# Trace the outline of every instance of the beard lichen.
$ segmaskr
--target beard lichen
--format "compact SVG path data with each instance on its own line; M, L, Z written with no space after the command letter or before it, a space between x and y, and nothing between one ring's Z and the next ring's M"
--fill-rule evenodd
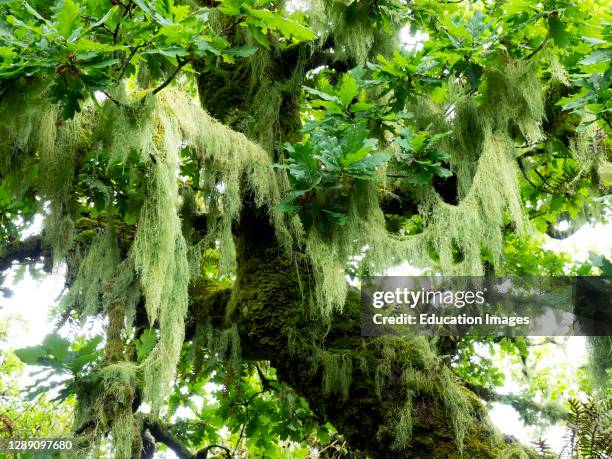
M203 169L203 176L212 180L201 185L210 192L207 197L209 206L207 244L221 241L222 255L221 271L230 272L235 264L231 227L240 214L243 193L251 191L258 205L268 207L279 238L288 250L293 240L280 212L274 209L281 196L272 168L272 161L268 152L210 117L193 98L173 89L138 101L124 89L113 92L113 101L107 99L97 109L89 103L72 120L60 120L56 106L42 103L46 91L42 89L34 93L3 98L0 110L3 116L10 111L9 103L23 108L17 116L8 116L0 131L3 155L0 173L4 176L19 171L25 161L38 161L47 170L38 178L42 198L47 202L43 233L57 263L68 259L72 287L64 302L66 308L78 310L80 318L108 311L117 304L123 305L126 327L139 299L143 299L150 326L159 328L158 342L146 359L138 366L125 362L113 363L100 370L100 395L84 396L81 412L96 418L108 410L105 393L118 397L132 388L136 372L142 380L143 400L150 403L155 411L159 408L170 388L184 339L184 319L187 309L191 267L180 216L179 175L180 149L187 145L194 150ZM129 247L120 249L113 215L109 212L91 228L83 229L77 238L72 230L82 217L78 213L77 162L90 152L97 152L110 163L123 162L135 151L147 178L144 197ZM131 409L119 412L119 407L128 404L117 399L113 414L103 421L96 433L106 435L110 429L117 454L128 457L136 438L129 427L134 422ZM236 362L239 353L235 330L221 335L219 345L230 350ZM106 198L112 204L112 191L104 190Z
M98 110L88 105L70 121L58 121L57 107L40 104L38 97L14 98L23 109L17 117L5 117L10 109L4 99L0 105L0 115L10 121L0 128L1 174L17 170L22 162L40 155L40 161L50 172L41 177L40 189L49 204L44 233L57 261L65 258L73 239L76 159L91 150L110 151L111 161L124 160L135 150L148 173L144 201L139 212L134 239L125 256L121 256L111 219L90 244L80 247L75 257L78 268L70 296L83 314L96 314L121 301L128 313L142 294L150 325L159 327L159 342L140 366L126 362L114 363L100 370L101 392L84 395L79 420L96 412L104 429L111 429L116 450L126 458L140 439L131 433L136 422L131 407L139 377L143 378L143 397L157 409L169 390L183 343L191 267L181 219L178 177L180 149L188 145L195 153L202 170L200 187L205 196L208 229L204 245L217 245L221 252L220 275L233 273L236 259L231 227L239 220L244 196L253 196L255 207L266 208L281 248L290 252L296 242L301 243L314 279L314 302L324 319L344 306L347 294L345 268L353 257L363 257L361 262L369 273L382 273L390 264L407 260L416 265L431 265L434 253L439 271L445 274L483 275L482 253L486 251L496 264L502 256L504 226L511 224L519 234L526 228L520 197L514 142L516 136L531 144L543 138L540 128L544 110L537 73L526 63L512 63L486 74L484 94L478 106L470 97L458 102L452 126L441 109L429 108L439 128L453 127L454 134L444 145L451 155L451 167L458 177L460 202L450 206L433 189L415 192L424 222L423 233L405 239L387 234L376 183L363 184L351 197L346 225L332 227L326 235L313 228L304 236L298 221L289 222L277 206L287 181L272 169L273 129L251 134L263 147L211 118L189 95L170 88L136 103L127 92L112 95L120 104L106 100ZM371 342L383 359L372 369L379 398L397 374L403 388L401 409L390 414L380 433L394 437L392 448L402 450L410 444L415 423L416 400L420 397L439 399L451 421L456 442L460 451L474 420L474 403L439 360L424 338L405 339L387 338ZM315 372L321 371L324 393L348 397L354 371L368 371L366 363L350 353L327 350L316 344L294 343L295 356L311 359ZM202 329L203 343L214 355L226 355L235 367L239 360L237 331L232 328L217 335ZM353 43L363 27L344 27L344 22L337 27L354 35L334 37L359 60L365 60L373 31L366 31L364 48ZM273 96L256 116L266 123L275 119L281 107L278 88L266 86L255 100L263 101L265 94ZM584 155L578 142L572 149Z
M83 432L78 439L79 451L79 456L86 457L101 446L99 441L100 437L111 434L114 448L114 458L129 459L140 453L142 447L139 421L133 412L133 407L140 385L138 374L139 370L137 366L130 362L119 362L110 364L100 369L90 381L80 385L77 392L78 400L75 413L74 430Z
M433 188L415 189L424 228L420 234L403 239L386 233L384 215L380 207L377 184L369 183L356 190L351 197L347 221L344 225L332 227L328 233L322 234L313 228L306 237L306 252L312 261L316 290L316 301L323 316L329 316L331 311L342 307L346 293L345 269L352 257L363 257L361 263L368 273L381 273L392 264L406 260L417 266L435 266L441 273L449 275L482 275L484 271L483 254L488 254L494 265L499 264L502 256L504 228L509 225L520 235L528 226L521 202L514 138L518 135L528 142L536 142L542 138L540 127L544 113L542 93L536 73L531 65L518 62L509 64L503 69L491 71L486 75L484 95L478 107L470 98L457 101L457 116L450 122L446 120L444 112L426 99L412 109L421 113L422 120L443 130L453 129L454 134L442 145L450 154L451 167L457 172L460 202L456 205L446 203Z
M365 64L368 59L372 60L379 54L390 55L397 43L397 36L402 25L402 12L396 12L388 9L380 12L374 9L378 6L343 0L317 0L312 3L309 13L309 22L311 27L318 32L320 44L324 44L329 38L333 40L333 51L339 60L347 60L356 64Z
M394 375L399 374L403 396L403 401L397 412L389 413L386 425L381 427L380 436L390 429L394 441L391 447L395 450L402 450L411 444L415 411L415 403L418 398L429 398L439 399L451 422L457 447L461 451L467 434L474 426L475 405L468 392L458 384L451 370L442 364L425 337L398 338L384 337L377 339L377 344L383 357L379 362L375 370L375 381L376 393L379 398L383 397L385 389L392 383Z

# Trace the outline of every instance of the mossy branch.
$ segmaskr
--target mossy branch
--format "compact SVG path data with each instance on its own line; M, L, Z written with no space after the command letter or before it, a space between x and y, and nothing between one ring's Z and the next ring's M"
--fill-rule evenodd
M159 421L146 420L144 425L155 439L159 442L163 443L171 449L181 459L191 459L196 456L170 431L168 427Z
M179 459L206 459L210 451L214 449L220 449L224 451L227 458L231 457L229 448L221 445L213 444L207 446L201 449L196 453L192 453L170 430L168 426L157 420L145 420L144 427L149 431L156 441L163 443L171 449L177 455Z
M559 404L553 403L542 404L517 395L507 394L500 394L489 388L471 383L466 383L466 387L482 399L488 402L496 402L509 405L516 409L520 415L527 419L531 419L534 416L541 415L553 423L566 420L568 416L567 410Z
M298 272L305 276L307 259L298 257L298 263L279 248L265 211L258 211L252 201L247 200L236 229L238 267L235 284L223 295L216 289L199 288L197 297L191 296L189 316L200 317L204 311L219 317L218 309L227 308L226 318L231 318L242 341L269 357L270 363L277 371L279 381L287 384L306 399L319 419L333 424L347 439L352 448L366 452L373 458L427 457L436 458L460 458L465 451L473 457L496 458L509 444L486 421L486 415L479 399L456 379L424 339L388 337L362 338L360 332L359 297L350 289L342 312L335 311L326 328L308 314L309 307L298 278ZM307 278L301 278L303 284L311 281ZM527 449L524 457L532 457Z
M44 248L42 242L42 237L38 236L33 236L24 240L16 241L10 243L0 248L0 272L10 268L13 262L28 263L33 263L38 261L42 258L46 258L50 256L50 251Z

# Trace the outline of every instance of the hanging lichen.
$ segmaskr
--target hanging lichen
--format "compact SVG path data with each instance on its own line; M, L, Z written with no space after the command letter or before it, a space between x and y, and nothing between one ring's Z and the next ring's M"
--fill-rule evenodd
M394 386L402 387L397 402L397 410L388 413L385 423L379 426L378 436L382 439L390 436L394 440L390 446L392 450L400 451L409 447L413 438L413 425L416 421L415 402L420 399L431 398L438 400L451 421L456 443L459 450L463 448L464 439L470 430L474 428L475 410L480 409L468 391L461 387L450 369L445 366L438 358L425 337L400 338L396 337L381 337L364 342L361 358L357 354L330 349L323 349L314 338L310 339L307 331L299 332L295 331L289 335L289 347L292 357L299 359L305 359L311 362L313 374L320 371L324 394L338 394L344 401L348 398L352 383L353 372L358 371L375 381L375 396L382 401L388 396L388 391L395 391ZM371 352L377 356L375 368L370 368L366 357Z
M210 371L218 364L224 364L226 369L230 369L237 373L239 372L242 361L241 354L240 340L236 326L221 330L215 329L209 322L197 323L194 339L192 339L191 352L191 357L196 373L200 373L204 369L203 365L207 366L206 370Z
M331 37L334 44L334 52L340 60L347 58L358 64L364 64L368 59L372 59L378 54L389 55L397 42L396 37L400 27L401 12L396 12L390 9L378 12L373 5L342 0L319 0L312 3L309 12L309 22L312 27L319 32L319 39L322 44Z
M79 388L77 409L75 413L75 429L83 429L88 433L83 437L78 439L78 443L84 447L83 453L84 457L93 450L98 438L110 432L113 438L114 452L114 457L125 459L130 459L136 451L140 452L141 446L140 431L137 420L133 413L132 408L139 386L138 369L133 363L121 362L108 365L97 372L90 382L85 383Z
M459 178L459 205L448 204L433 190L415 191L424 223L424 232L406 239L387 235L376 182L361 184L350 199L346 224L334 226L325 235L314 226L305 236L298 220L289 221L277 206L287 181L273 170L273 123L281 109L281 88L264 84L253 99L262 102L269 95L269 106L262 106L247 130L263 147L211 118L192 97L172 88L138 101L125 87L112 94L114 101L105 100L99 110L87 106L72 120L59 122L53 105L35 111L26 96L22 116L0 129L0 146L6 154L1 171L15 170L25 158L40 154L42 163L54 173L40 186L50 203L44 231L58 261L65 256L73 239L70 231L77 219L71 208L74 191L74 163L79 156L90 150L110 152L110 161L123 161L135 151L147 170L147 184L132 243L125 254L120 249L111 216L80 241L75 254L79 266L69 298L84 315L108 311L111 306L120 303L128 316L142 295L150 326L159 328L159 342L140 366L116 362L101 370L101 393L85 401L78 418L107 413L100 426L111 429L117 452L127 457L138 439L129 433L135 421L130 409L138 379L142 377L144 398L158 408L170 388L183 343L191 266L181 218L181 200L178 183L180 148L192 148L202 169L200 188L205 196L208 231L203 246L216 246L220 249L219 273L231 274L236 263L232 227L238 222L245 196L254 199L254 206L266 208L281 248L289 252L297 245L304 250L314 282L314 301L319 317L329 318L332 312L343 308L347 293L345 269L352 257L359 257L369 273L380 273L392 263L407 260L414 264L431 265L433 260L444 274L478 275L483 273L482 252L487 252L496 263L501 259L504 227L509 223L520 233L526 225L521 206L513 139L519 136L529 143L541 140L542 98L538 81L530 66L513 62L505 68L486 75L486 89L478 106L471 98L458 101L452 126L455 134L445 145L451 155L451 166ZM421 396L439 400L451 420L456 442L460 450L473 420L474 404L422 338L409 340L383 339L370 343L383 358L372 372L379 397L397 374L405 390L400 408L381 427L380 435L392 434L394 450L402 450L410 444L415 424L415 403ZM324 349L315 339L298 343L292 343L295 354L312 362L315 373L320 371L324 393L348 397L354 370L365 371L367 365L349 353ZM237 330L231 328L219 334L198 330L203 347L239 366L239 351ZM435 120L437 128L451 127L442 110L423 100L429 107L420 115ZM365 58L349 37L335 36L361 59ZM589 153L577 142L572 148L581 156ZM106 407L108 394L118 394L114 403ZM258 140L255 131L269 127ZM361 26L345 29L358 35Z
M63 260L73 240L70 230L78 220L78 247L70 255L71 265L79 268L72 275L73 286L64 303L80 312L81 317L97 314L119 303L124 306L127 324L133 316L138 299L142 294L150 325L159 327L159 342L141 366L144 398L158 407L170 387L183 342L184 318L187 308L190 268L187 244L183 236L177 178L180 149L186 145L194 149L204 169L209 206L207 244L221 243L221 271L231 272L235 263L231 227L239 216L244 192L252 193L258 205L268 207L279 238L289 250L293 239L281 213L274 208L281 194L275 179L270 156L266 151L208 116L194 98L174 90L139 100L125 88L120 88L97 109L88 105L70 121L57 120L57 110L51 105L33 107L45 90L2 100L1 109L7 111L6 102L23 106L24 110L1 129L3 147L7 150L2 165L4 174L17 169L26 158L40 155L40 160L50 172L42 178L41 189L49 203L44 232L57 262ZM92 150L110 154L105 156L107 163L124 162L133 151L139 156L148 177L144 200L140 210L133 240L125 253L119 249L111 213L88 226L81 223L88 220L75 215L71 201L75 198L74 161ZM112 202L112 193L102 183L88 178L88 183L106 196L107 206Z
M384 215L380 208L376 184L369 183L358 189L351 197L347 221L344 225L330 228L328 234L321 234L314 228L307 237L306 251L312 262L316 284L316 299L323 317L343 305L346 292L345 267L352 256L363 256L362 265L371 273L381 273L392 264L406 260L415 265L429 266L435 262L440 272L451 275L483 275L483 253L487 253L495 264L500 263L503 246L503 228L510 223L519 235L525 230L527 225L521 202L514 139L514 135L521 134L528 143L541 139L540 125L543 117L542 92L536 75L528 64L512 63L502 70L496 70L487 75L483 99L477 108L470 99L460 99L457 104L457 112L450 126L442 110L425 99L419 116L424 123L436 125L441 130L452 128L455 134L443 145L451 155L451 166L457 171L460 201L457 205L447 204L433 189L415 190L424 224L423 233L407 238L396 238L386 233Z
M473 428L474 416L474 405L467 392L458 385L452 372L442 364L430 347L429 343L422 336L409 339L385 338L380 339L378 345L382 347L381 351L383 356L376 370L376 384L378 398L383 396L383 388L391 381L391 377L394 372L400 372L402 385L405 395L403 405L397 413L389 413L388 426L382 427L381 434L390 427L394 440L393 449L401 450L409 446L412 438L414 400L418 397L434 397L440 399L447 412L448 416L452 421L453 430L458 449L462 450L464 439L468 431Z

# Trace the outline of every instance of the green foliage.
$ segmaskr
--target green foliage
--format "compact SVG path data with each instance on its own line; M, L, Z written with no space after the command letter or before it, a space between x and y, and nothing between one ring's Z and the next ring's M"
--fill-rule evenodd
M499 271L502 274L522 276L532 276L545 275L549 276L572 275L583 275L581 276L593 275L593 266L589 263L578 263L572 262L571 257L567 254L555 252L551 250L542 249L542 241L537 238L518 238L513 235L507 235L505 239L504 256L504 264Z
M170 396L168 417L172 416L180 407L187 408L191 415L177 423L173 431L184 443L196 449L209 444L220 444L223 440L218 431L224 426L229 432L228 442L239 450L245 449L255 454L262 454L266 457L282 457L283 453L295 458L300 450L309 450L297 445L305 443L313 447L326 444L335 432L331 425L320 425L311 412L306 401L286 386L277 381L275 370L261 363L244 363L237 366L229 361L231 346L223 351L219 346L221 342L219 334L215 337L211 327L206 327L198 333L199 338L186 348L178 369L185 375L185 379L178 379ZM217 358L209 359L206 367L201 368L202 356L213 352ZM205 400L202 404L193 401L200 397Z
M372 85L379 86L381 91L381 96L387 96L391 97L389 114L403 110L408 100L415 100L416 95L430 94L436 103L442 102L446 96L445 79L439 76L441 62L423 52L411 52L402 49L394 51L391 59L381 55L376 56L376 63L369 63L368 68L372 70L372 79L367 81Z
M291 42L297 42L307 40L311 40L315 38L314 32L297 21L286 17L278 12L263 8L269 5L269 2L258 0L222 0L219 11L226 15L240 18L240 25L246 27L256 41L266 49L270 49L270 42L268 36L268 30L273 30L277 31L287 40Z
M157 338L155 330L149 328L143 331L140 336L135 342L135 346L137 355L137 361L142 362L151 352L154 348L157 342Z
M64 400L70 395L76 393L80 381L100 365L102 353L99 347L103 337L98 336L88 339L81 337L70 342L55 332L46 336L41 345L19 349L15 351L15 355L25 364L46 367L40 377L32 383L28 396L31 399L51 391L57 391L56 397L52 400ZM46 383L51 375L60 376L64 378ZM64 379L67 375L70 379Z
M610 419L612 415L612 405L609 398L603 400L599 400L595 398L591 398L587 401L569 400L571 411L568 421L568 442L567 447L572 457L579 458L604 458L612 454L612 435Z
M396 158L401 162L406 164L405 168L408 175L409 175L408 182L415 185L425 185L431 183L432 178L436 176L446 178L452 175L452 171L442 165L443 162L447 162L450 158L446 152L436 148L436 144L443 138L448 136L451 132L441 133L431 135L426 131L415 133L408 127L400 131L400 136L395 139L400 150Z
M561 99L557 102L563 109L577 113L587 112L590 116L586 117L578 129L585 129L591 124L600 120L609 134L611 130L611 118L612 106L610 102L612 98L611 92L612 80L612 48L610 44L612 40L612 24L604 24L602 38L586 37L586 42L593 46L590 53L585 55L578 61L579 71L571 76L572 81L580 90L574 94Z
M21 396L21 383L27 375L26 370L20 360L13 352L3 349L0 353L0 399L0 438L25 438L35 434L47 438L60 438L68 436L70 425L73 402L72 398L60 404L50 401L44 392L34 400L29 400ZM17 324L11 320L7 324ZM0 329L0 335L4 333Z
M322 230L326 224L333 223L341 225L345 224L349 196L353 187L358 187L360 182L375 179L376 169L388 159L388 155L376 151L377 143L376 139L368 138L368 129L362 124L353 124L344 129L335 127L323 128L311 131L306 142L285 146L289 154L288 165L279 167L287 167L293 188L278 206L281 210L291 213L299 212L306 229L315 224ZM344 205L341 200L342 196L346 197Z
M122 78L135 74L139 62L146 73L154 77L142 87L167 79L195 59L209 59L212 64L217 57L232 63L238 57L248 57L257 50L252 47L232 47L226 39L213 33L208 22L208 13L204 10L192 10L189 6L166 2L130 1L125 4L112 6L102 1L80 3L73 0L58 0L49 15L37 12L36 8L44 5L10 2L2 6L6 16L2 23L3 32L0 36L0 54L3 58L0 65L0 76L4 79L13 79L23 76L50 78L53 84L49 93L51 100L60 104L62 116L67 120L81 110L84 102L97 91L111 90ZM167 72L159 69L169 66L171 70Z

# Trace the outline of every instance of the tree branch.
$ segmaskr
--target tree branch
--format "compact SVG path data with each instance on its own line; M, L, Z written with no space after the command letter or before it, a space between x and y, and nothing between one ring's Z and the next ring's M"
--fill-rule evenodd
M156 441L163 443L175 452L175 454L181 459L206 459L210 450L216 448L224 450L227 458L231 457L229 448L216 444L212 444L203 448L194 454L169 430L167 426L158 421L146 420L145 422L145 426Z
M581 229L583 225L574 225L570 224L569 228L565 230L560 230L556 229L552 223L550 223L547 228L546 233L551 238L558 240L562 240L567 238L571 236Z
M554 423L566 419L568 412L560 405L555 403L541 404L517 395L507 394L500 394L489 388L471 383L466 383L465 386L471 391L482 399L489 402L495 402L509 405L516 409L522 417L527 418L540 414Z
M169 85L182 68L188 61L187 59L183 60L179 60L177 56L177 66L168 78L160 85L151 92L154 94L156 94L162 90Z
M550 36L547 36L540 45L531 52L526 58L526 60L531 60L537 53L541 51L548 42L550 38Z
M525 166L522 161L521 158L523 157L518 157L517 159L516 157L517 163L522 174L526 181L535 189L541 192L549 194L556 194L534 183L529 177L526 170Z
M237 266L235 283L222 294L216 289L201 285L190 298L189 316L199 322L212 314L216 318L223 309L221 328L227 328L229 321L237 326L242 351L253 348L263 355L269 356L270 365L276 369L278 380L288 385L307 400L317 421L332 423L354 449L379 459L390 459L400 457L417 457L446 458L458 451L449 417L442 397L417 394L411 402L417 409L412 415L413 430L411 442L393 451L389 446L394 440L390 416L395 416L406 400L402 374L409 360L420 361L413 342L399 338L365 338L361 337L360 298L356 290L350 290L342 312L335 315L327 332L320 337L322 352L331 359L349 358L352 363L346 367L348 383L344 388L336 382L332 390L325 387L326 370L317 359L315 346L308 331L316 327L303 298L303 291L299 283L308 281L297 277L297 272L309 272L305 261L296 269L296 260L278 247L274 230L264 209L256 209L251 197L247 196L240 222L235 227ZM514 441L501 440L486 444L476 441L488 428L484 408L474 396L470 406L473 411L473 426L465 433L471 457L492 458ZM370 369L378 367L390 354L394 356L389 364L391 369L382 389L378 389ZM432 372L450 371L445 365L439 365ZM288 345L292 340L295 344L291 352ZM390 426L384 432L380 426Z
M229 448L226 447L221 445L213 444L212 444L200 450L194 457L194 459L206 459L209 451L214 448L223 449L227 458L232 458Z
M145 426L149 431L156 441L163 443L175 452L175 454L181 459L192 459L195 457L187 447L183 445L169 429L159 421L146 420L145 422Z
M0 272L10 268L14 261L30 263L38 261L41 257L47 257L51 254L42 248L42 238L39 236L33 236L24 240L16 241L13 242L0 249Z

